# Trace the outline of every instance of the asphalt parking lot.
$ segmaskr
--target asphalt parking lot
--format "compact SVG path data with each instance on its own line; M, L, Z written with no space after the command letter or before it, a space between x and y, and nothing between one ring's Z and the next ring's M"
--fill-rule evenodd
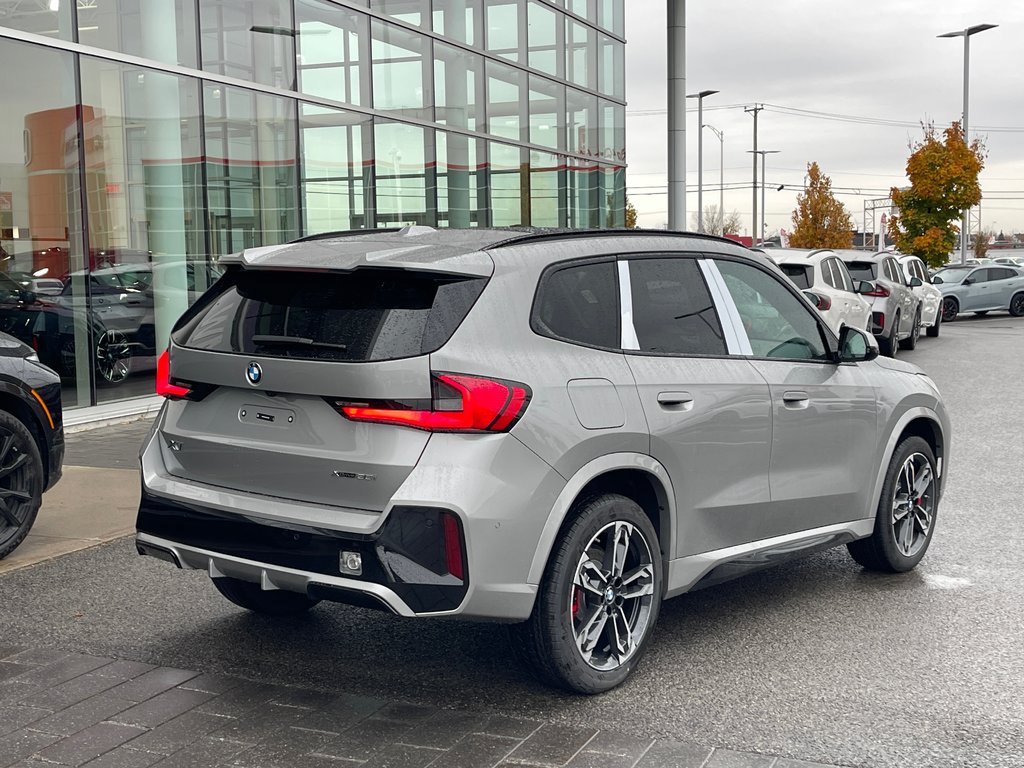
M375 697L700 744L835 765L898 767L1024 766L1024 575L1021 570L1024 475L1022 384L1024 377L1024 321L1000 315L945 324L938 339L922 338L917 350L900 354L929 372L943 391L955 427L948 484L931 549L917 571L893 578L864 573L842 548L665 603L652 648L636 675L620 689L596 698L561 695L538 686L512 659L502 626L432 620L410 621L343 606L322 606L307 617L282 623L244 614L219 597L203 573L179 573L159 561L137 557L128 538L0 576L0 645L55 648L345 694ZM96 451L72 445L69 461L77 454L103 464Z

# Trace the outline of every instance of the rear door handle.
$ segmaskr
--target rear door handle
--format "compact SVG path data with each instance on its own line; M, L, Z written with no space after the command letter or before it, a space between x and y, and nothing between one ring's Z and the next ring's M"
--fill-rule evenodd
M783 395L783 402L788 405L793 406L799 406L807 403L809 399L807 392L801 391L786 391Z
M693 405L693 397L690 393L681 391L673 391L671 392L660 392L657 397L658 404L667 409L678 410L690 410Z

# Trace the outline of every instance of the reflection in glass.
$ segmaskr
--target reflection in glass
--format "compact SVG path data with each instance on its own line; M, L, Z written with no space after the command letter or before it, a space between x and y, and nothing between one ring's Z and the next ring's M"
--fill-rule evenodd
M434 0L433 4L434 22L434 31L446 37L471 46L476 46L479 36L477 25L481 16L480 6L482 0Z
M434 42L435 123L446 125L474 131L479 129L482 115L482 107L485 101L483 87L483 57L439 42Z
M565 147L564 129L565 111L565 90L564 86L531 75L529 79L530 89L529 94L530 126L529 135L531 143L547 146L556 149Z
M35 348L42 362L57 371L63 380L63 403L65 407L89 403L92 372L89 351L94 335L84 303L86 288L82 273L85 265L80 204L81 185L72 55L15 41L4 41L0 48L0 69L18 75L5 81L4 108L0 116L0 130L7 140L0 142L0 268L5 290L0 290L0 329ZM57 304L60 298L81 300L76 304ZM83 114L90 117L92 108L86 107Z
M488 80L487 88L488 98L488 133L517 141L525 139L521 134L525 109L523 94L526 82L526 75L522 71L488 60L486 69Z
M625 99L625 82L624 45L609 37L600 35L600 73L598 86L601 92L609 96L620 99Z
M303 104L300 112L303 230L307 234L365 228L372 220L372 194L367 194L369 170L365 162L371 155L371 141L370 118L356 113Z
M426 84L429 80L429 57L423 56L428 47L425 36L376 21L372 21L373 87L373 106L379 110L396 111L405 116L429 120L430 95L426 89Z
M574 228L598 228L603 226L603 214L605 210L600 183L601 168L598 164L569 158L568 179L567 179L569 203L568 218L568 226Z
M489 0L486 4L487 51L516 62L521 61L520 49L519 21L521 13L522 0Z
M567 219L566 214L566 166L564 157L548 153L530 152L530 192L527 200L529 207L529 215L526 223L532 226L543 227L560 227L565 225Z
M522 193L529 188L528 167L524 162L518 147L493 142L489 142L492 225L496 227L513 226L527 224L529 220L529 196Z
M488 226L486 205L487 193L486 167L479 162L485 155L484 141L462 135L438 131L436 135L438 218L438 225L462 228L477 226Z
M296 0L295 12L298 30L297 51L299 90L304 93L356 105L369 105L369 66L369 25L366 15L354 12L342 12L338 6L325 0Z
M88 226L91 258L89 278L92 311L105 323L107 334L96 346L98 383L120 386L98 389L98 400L119 399L131 394L150 394L157 355L165 348L172 324L211 282L204 228L198 80L83 56L81 64L83 101L90 109L90 117L84 121L86 166L89 170ZM118 358L121 346L129 353L124 361Z
M204 0L199 3L201 29L202 65L205 70L254 82L292 90L295 83L295 55L291 0Z
M566 88L567 116L568 151L592 157L599 155L600 138L598 128L598 101L596 97L588 95L571 88Z
M372 9L393 17L408 24L429 28L430 24L429 0L371 0L370 5Z
M624 15L624 0L598 0L598 16L597 23L603 28L610 31L619 36L623 36L625 32Z
M389 122L377 121L374 126L375 147L376 209L376 226L391 227L412 224L435 225L437 216L432 204L436 198L432 164L429 179L427 161L432 154L432 147L427 146L427 130L418 126ZM431 146L434 138L430 131Z
M562 77L564 57L561 53L562 48L560 44L564 38L562 15L538 0L530 0L528 8L528 66L558 77Z
M217 257L259 245L271 245L286 242L298 236L297 207L295 125L297 118L295 101L207 82L204 87L204 99L207 162L206 166L209 206L209 225L212 254Z
M70 41L75 39L71 17L71 0L36 0L36 2L3 2L4 14L0 19L3 26L22 31Z
M582 87L596 89L596 32L591 28L577 22L567 21L568 35L566 57L566 79Z
M81 43L183 66L197 67L195 4L193 0L108 0L104 2L78 2L78 20L79 38Z

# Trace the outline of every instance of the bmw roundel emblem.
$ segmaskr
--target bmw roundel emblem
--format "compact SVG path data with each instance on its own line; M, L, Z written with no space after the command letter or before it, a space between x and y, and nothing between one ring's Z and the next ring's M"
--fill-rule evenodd
M246 380L252 385L257 385L261 382L263 375L262 369L259 363L252 360L248 365L246 371Z

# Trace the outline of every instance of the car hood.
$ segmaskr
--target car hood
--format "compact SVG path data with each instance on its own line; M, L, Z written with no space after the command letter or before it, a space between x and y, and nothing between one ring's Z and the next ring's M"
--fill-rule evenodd
M902 360L879 356L875 360L876 364L886 369L915 375L924 373L919 367L911 363Z

